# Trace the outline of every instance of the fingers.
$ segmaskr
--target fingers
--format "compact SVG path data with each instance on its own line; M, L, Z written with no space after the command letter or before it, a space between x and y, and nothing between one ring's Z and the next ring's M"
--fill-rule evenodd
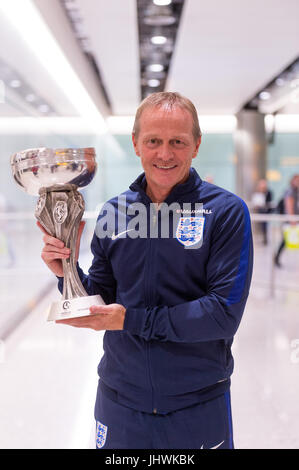
M43 240L45 244L45 245L49 245L55 247L59 249L63 249L65 245L64 244L62 241L50 235L44 235Z
M48 245L45 245L42 251L42 259L45 261L52 261L56 259L67 259L70 255L71 250L68 248L63 248L59 250L54 246L52 245L46 244Z
M65 246L64 242L57 238L49 234L46 230L41 224L40 222L37 222L37 225L44 234L43 239L44 245L41 256L44 262L48 264L55 260L61 260L69 258L71 250ZM76 262L78 259L80 245L80 241L85 225L85 221L81 221L79 226L76 247L76 252L75 256Z
M41 222L37 222L37 225L44 234L43 240L45 244L53 245L54 246L58 248L62 248L64 247L64 243L60 240L50 235L40 223ZM80 244L80 240L85 226L85 221L81 221L79 226L77 243Z
M44 234L43 240L46 246L47 245L52 245L58 248L62 248L64 247L64 243L60 240L50 235L46 230L40 223L41 222L37 222L36 224Z
M124 321L126 310L124 306L119 304L108 304L110 305L92 306L91 305L90 309L91 314L83 317L79 317L60 320L56 320L56 323L60 323L71 326L81 328L89 328L97 331L104 330L122 330L124 326Z
M94 319L89 316L85 316L83 317L79 317L62 320L56 320L55 323L60 324L62 324L78 328L86 328L95 330L99 329L97 324L98 323L94 321Z

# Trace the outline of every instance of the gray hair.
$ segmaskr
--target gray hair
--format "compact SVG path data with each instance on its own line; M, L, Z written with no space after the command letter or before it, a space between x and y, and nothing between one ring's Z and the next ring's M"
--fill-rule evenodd
M193 123L193 127L192 131L195 142L202 136L202 133L199 125L198 116L196 109L193 103L187 98L183 96L176 92L157 92L151 94L141 102L136 112L134 124L133 129L133 133L137 140L140 129L140 118L142 113L146 108L153 107L161 107L167 110L171 110L176 107L187 110L191 115Z

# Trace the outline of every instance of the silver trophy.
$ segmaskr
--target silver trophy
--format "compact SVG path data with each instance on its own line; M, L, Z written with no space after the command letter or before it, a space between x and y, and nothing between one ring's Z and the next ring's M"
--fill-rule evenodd
M85 187L92 181L97 167L94 148L72 149L59 149L37 148L21 151L11 156L11 163L14 179L21 188L31 195L39 196L35 211L36 218L49 234L63 241L66 247L71 249L70 258L62 260L64 277L62 300L53 302L50 309L48 320L57 320L85 316L90 314L89 308L93 305L105 305L101 295L88 296L79 278L76 266L76 243L79 227L84 211L85 206L83 197L77 189Z

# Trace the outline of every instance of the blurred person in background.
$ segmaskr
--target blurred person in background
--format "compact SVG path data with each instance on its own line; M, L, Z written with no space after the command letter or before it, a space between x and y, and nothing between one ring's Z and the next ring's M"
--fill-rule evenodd
M285 192L284 196L278 204L278 212L282 214L293 215L299 215L299 174L296 174L291 177L289 188ZM274 258L274 262L277 267L281 267L280 259L283 251L285 247L285 240L284 235L279 246L276 254ZM295 225L298 223L289 221L290 225Z
M252 210L259 214L267 214L271 213L273 207L272 206L273 199L272 194L268 187L267 179L260 179L257 184L256 191L253 193L251 202ZM263 243L266 245L268 242L268 225L266 221L264 221L259 224L261 228L263 239Z
M120 208L118 196L112 199L101 210L91 246L94 258L87 276L78 265L78 273L87 292L101 294L107 305L91 307L91 315L57 322L76 327L104 330L104 354L98 367L99 381L95 409L97 448L112 449L191 449L210 448L233 449L233 438L230 399L230 379L234 366L231 346L243 314L249 292L253 259L250 217L246 204L232 193L203 181L191 165L197 154L201 141L201 133L196 110L191 101L177 93L152 93L137 109L132 137L135 153L140 158L144 171L124 194L126 201ZM126 214L126 230L116 224L110 236L100 237L98 226L111 213L111 219L117 221L125 203L129 209L137 202L145 212L146 236L131 237L132 229L127 229L133 217ZM42 257L46 264L59 279L59 290L63 285L63 273L61 259L68 259L69 251L61 241L45 233ZM167 207L176 202L176 211L165 216L160 208L163 202ZM168 224L169 236L161 237L162 223ZM160 231L158 237L151 237L151 228L157 224ZM175 228L173 222L175 215L177 219Z

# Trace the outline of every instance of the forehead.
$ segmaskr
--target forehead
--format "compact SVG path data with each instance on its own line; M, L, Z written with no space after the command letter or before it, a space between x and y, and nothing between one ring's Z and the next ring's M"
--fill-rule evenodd
M183 109L179 107L174 107L170 109L159 106L160 107L150 107L143 110L140 119L140 132L145 133L159 133L163 132L187 134L192 134L193 126L193 122L191 114L188 110Z

